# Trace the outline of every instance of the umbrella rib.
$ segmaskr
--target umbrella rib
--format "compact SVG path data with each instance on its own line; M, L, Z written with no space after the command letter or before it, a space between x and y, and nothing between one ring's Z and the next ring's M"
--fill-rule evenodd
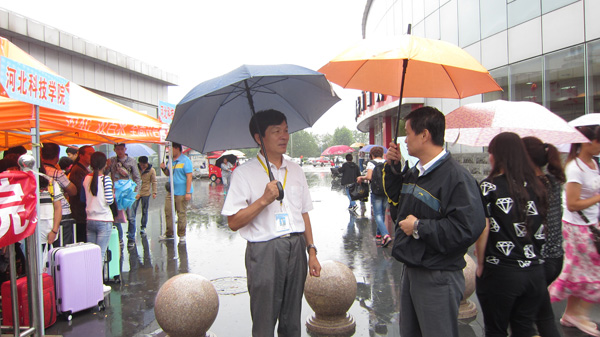
M456 85L452 79L448 71L447 70L445 65L441 65L444 71L447 75L450 80L450 81L452 84L452 86L455 90L457 97L462 98L460 95L460 94Z

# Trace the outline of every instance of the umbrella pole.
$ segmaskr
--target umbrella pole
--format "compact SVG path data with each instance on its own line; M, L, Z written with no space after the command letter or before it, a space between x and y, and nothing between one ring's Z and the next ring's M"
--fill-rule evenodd
M403 96L404 87L406 71L408 66L408 59L404 59L403 62L403 66L401 83L399 101L398 99L397 118L396 127L393 140L393 143L396 144L398 136L399 128L399 124L401 111L401 107ZM407 34L411 35L411 24L409 24L408 27Z
M265 149L263 139L260 130L260 126L255 118L256 129L257 128L259 136L261 149L266 161L266 164L270 181L275 180L271 170L267 153ZM252 96L248 85L247 80L244 80L245 90L246 90L248 102L253 116L256 114ZM284 191L281 182L277 182L277 185L279 193L277 200L281 201L284 197Z

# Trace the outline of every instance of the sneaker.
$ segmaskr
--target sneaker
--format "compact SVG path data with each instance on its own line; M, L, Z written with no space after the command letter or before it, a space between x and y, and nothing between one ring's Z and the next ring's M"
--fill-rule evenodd
M158 237L160 238L158 239L161 241L172 240L175 238L172 236L162 235Z
M186 237L184 236L180 237L179 238L179 243L186 243Z
M379 240L383 237L379 234L376 235L376 240Z
M110 293L112 289L110 286L106 285L103 284L103 291L104 295L106 295Z
M144 227L143 226L140 230L140 234L143 235L147 234L146 233L146 228Z

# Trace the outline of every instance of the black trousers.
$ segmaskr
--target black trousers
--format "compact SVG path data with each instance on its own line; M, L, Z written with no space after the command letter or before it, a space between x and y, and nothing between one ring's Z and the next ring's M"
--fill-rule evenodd
M549 293L548 295L547 291L541 304L536 323L538 329L539 335L546 337L559 337L561 336L558 330L550 300ZM559 276L562 269L563 261L562 255L560 258L545 258L544 269L545 273L546 285L548 286Z
M509 323L514 337L530 337L537 334L534 324L538 316L540 304L548 294L543 266L534 266L526 269L514 268L503 268L491 267L487 263L481 277L476 279L476 291L481 307L484 319L486 337L495 336L507 336Z

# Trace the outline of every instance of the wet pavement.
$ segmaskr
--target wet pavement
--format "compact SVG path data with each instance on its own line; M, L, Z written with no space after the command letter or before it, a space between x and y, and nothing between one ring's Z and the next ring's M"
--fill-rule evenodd
M196 273L212 281L219 293L219 314L209 331L220 337L251 336L251 321L249 309L249 298L246 288L244 257L246 241L228 228L226 219L219 214L225 198L224 186L202 179L194 181L194 195L188 213L187 244L178 244L174 241L159 242L158 238L164 229L164 190L160 191L157 199L150 201L149 222L146 236L137 235L135 248L123 248L121 262L121 283L111 283L112 291L106 298L106 311L100 311L96 308L74 314L71 322L60 316L56 324L46 330L46 334L69 336L165 336L154 317L154 299L161 285L170 278L181 273ZM348 199L333 183L328 168L305 168L314 206L310 214L319 261L333 260L341 262L351 268L357 280L357 296L349 312L356 321L356 336L399 336L398 316L401 264L391 257L391 245L387 248L378 247L374 238L376 225L371 219L370 206L367 202L364 216L354 216L347 211ZM481 312L471 322L460 322L460 337L483 336ZM564 336L586 336L573 328L558 327ZM303 300L302 316L304 321L315 313ZM557 318L564 311L565 302L553 304ZM600 322L600 313L596 307L591 318ZM470 299L478 305L474 294ZM309 336L308 331L303 331L302 336ZM139 226L140 214L136 220Z

